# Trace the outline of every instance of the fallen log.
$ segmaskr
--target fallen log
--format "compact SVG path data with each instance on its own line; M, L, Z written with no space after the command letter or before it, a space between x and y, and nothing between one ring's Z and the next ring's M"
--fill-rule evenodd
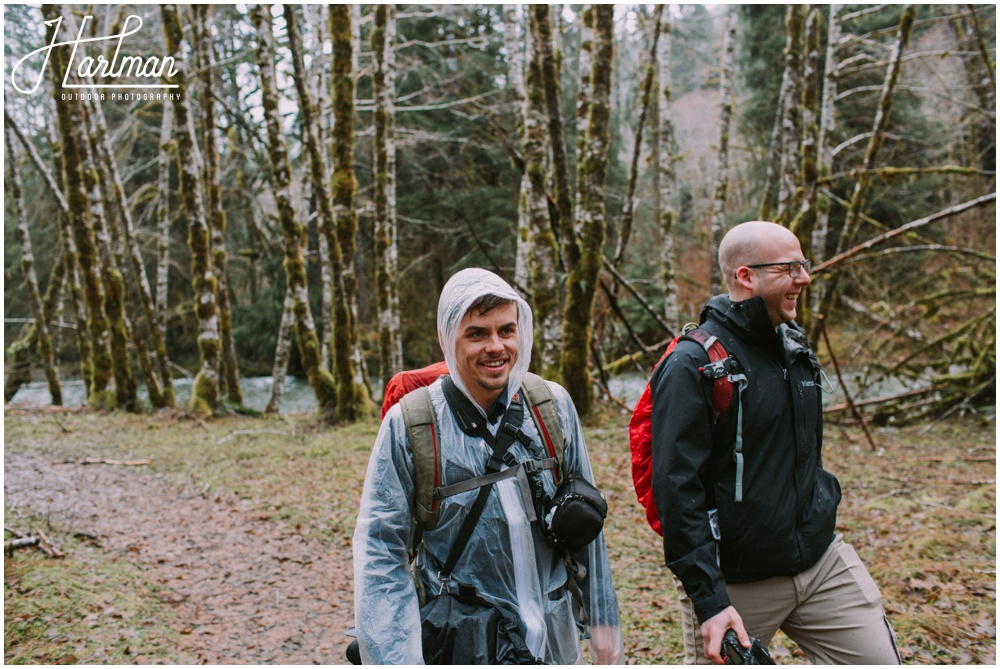
M26 536L5 541L4 546L4 551L8 556L12 556L14 550L31 546L39 545L39 537Z

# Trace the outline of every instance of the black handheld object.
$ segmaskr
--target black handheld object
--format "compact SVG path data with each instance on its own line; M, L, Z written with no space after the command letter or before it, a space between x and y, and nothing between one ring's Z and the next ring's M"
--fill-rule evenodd
M739 640L737 633L730 628L724 635L722 646L722 654L725 664L756 665L774 665L775 663L769 654L766 647L756 638L750 635L751 645L749 649L743 647Z

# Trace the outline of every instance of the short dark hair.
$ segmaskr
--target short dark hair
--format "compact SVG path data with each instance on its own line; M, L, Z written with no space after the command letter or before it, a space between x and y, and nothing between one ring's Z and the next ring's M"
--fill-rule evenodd
M471 313L474 309L480 316L484 316L497 307L505 306L509 304L515 303L515 300L491 294L486 294L476 299L470 306L466 313Z

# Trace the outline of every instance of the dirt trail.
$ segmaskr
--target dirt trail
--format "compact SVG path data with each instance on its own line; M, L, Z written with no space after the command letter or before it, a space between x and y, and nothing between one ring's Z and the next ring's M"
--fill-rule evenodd
M266 513L247 501L225 500L175 490L134 468L103 465L53 464L51 457L5 453L5 504L47 514L55 526L96 535L104 549L127 555L163 587L162 597L176 608L182 631L180 652L198 662L212 664L344 664L345 632L353 623L353 598L350 549L330 547L267 519Z

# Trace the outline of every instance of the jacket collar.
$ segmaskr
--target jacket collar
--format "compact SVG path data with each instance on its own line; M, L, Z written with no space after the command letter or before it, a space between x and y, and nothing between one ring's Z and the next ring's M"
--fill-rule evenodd
M781 338L772 324L763 299L757 296L738 302L731 300L727 294L712 297L703 308L700 317L701 324L710 318L718 321L741 338L760 344L779 345Z

